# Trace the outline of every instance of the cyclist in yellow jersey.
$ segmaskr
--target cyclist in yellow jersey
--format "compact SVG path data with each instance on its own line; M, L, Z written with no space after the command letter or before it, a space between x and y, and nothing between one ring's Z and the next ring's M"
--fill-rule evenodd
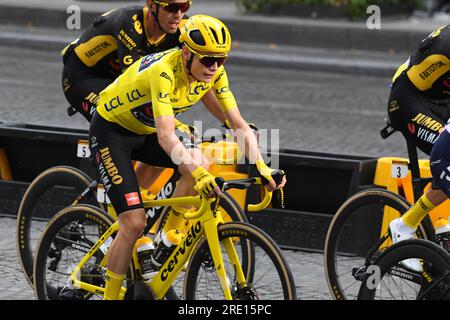
M183 45L182 49L175 49L143 57L131 66L100 94L97 110L94 114L90 128L90 146L107 193L118 214L120 230L108 252L105 295L105 299L117 299L119 291L129 264L134 244L145 226L146 217L139 192L136 177L131 166L132 158L153 165L167 167L178 167L181 176L173 196L193 195L198 192L204 196L209 196L214 192L221 195L214 178L207 170L208 164L199 149L189 148L182 143L175 133L175 116L189 110L196 102L210 99L216 96L231 126L244 136L245 145L240 148L245 151L250 163L255 163L259 172L268 182L269 191L285 186L286 179L279 171L269 168L262 159L255 135L241 115L229 85L224 65L231 47L231 37L227 28L222 22L215 18L203 14L190 17L181 30L180 41Z
M99 98L99 93L115 80L119 75L136 61L146 55L181 47L179 40L181 26L186 22L187 18L184 14L188 11L192 3L192 0L146 0L144 6L129 6L109 11L95 18L91 25L82 33L80 37L68 45L62 52L64 64L62 82L65 97L70 104L71 114L78 112L90 122ZM140 186L147 189L164 169L148 166L140 162L135 168ZM214 97L205 103L206 107L218 117L222 123L226 123L226 119L220 108L219 101ZM192 127L177 121L177 127L184 132L196 129Z

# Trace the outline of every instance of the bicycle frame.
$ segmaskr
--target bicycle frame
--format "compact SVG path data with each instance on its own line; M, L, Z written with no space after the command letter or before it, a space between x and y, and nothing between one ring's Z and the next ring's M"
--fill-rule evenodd
M211 252L213 261L225 298L231 300L232 296L223 260L217 229L219 225L225 223L217 205L212 211L211 207L216 198L206 199L199 196L189 196L169 199L156 200L152 200L144 202L144 207L147 208L158 206L191 206L200 208L195 212L189 212L184 215L186 219L192 220L189 231L184 235L179 245L175 248L170 256L150 282L145 282L152 292L155 299L162 299L186 263L199 240L205 235ZM119 223L117 220L100 238L78 264L71 273L70 279L73 286L95 294L104 295L104 288L80 281L79 276L83 267L102 247L112 234L119 231ZM222 240L223 245L236 273L236 279L240 286L246 286L246 280L235 248L231 238ZM254 211L259 211L266 207L270 202L272 193L266 191L263 201L260 204L249 206L249 210ZM133 270L138 277L141 274L136 252L133 250L132 261L134 266ZM118 299L124 299L126 290L122 288ZM100 266L106 266L106 254L100 263ZM260 179L253 178L256 183L260 183Z
M212 137L210 142L208 139L197 144L202 153L211 163L209 170L214 176L223 176L227 179L243 179L248 178L248 174L240 173L236 172L236 168L230 170L230 166L236 166L238 158L242 155L236 143L225 140L219 141L214 141L218 138ZM171 197L175 188L173 185L168 188L169 183L175 183L174 176L177 180L175 170L171 168L165 168L152 184L147 190L154 195L156 199L166 199ZM71 206L77 205L87 194L96 190L99 183L95 180L71 203ZM232 198L237 200L239 205L244 206L245 202L245 193L237 189ZM116 220L118 215L109 203L104 209ZM135 171L138 163L136 162L134 166ZM166 192L167 187L171 192ZM227 138L224 135L223 139ZM158 206L154 206L156 209Z

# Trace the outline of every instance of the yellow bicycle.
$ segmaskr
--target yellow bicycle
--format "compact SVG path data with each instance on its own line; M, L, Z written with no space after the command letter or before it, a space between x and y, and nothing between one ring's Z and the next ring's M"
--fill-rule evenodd
M149 298L153 299L176 298L172 286L187 263L184 275L183 296L187 300L199 299L203 300L216 299L240 300L269 299L296 299L296 288L291 271L280 249L268 235L256 227L247 223L237 222L225 223L219 208L220 197L208 199L198 196L146 201L143 205L147 208L158 206L192 206L199 209L194 212L186 212L185 219L189 221L189 226L180 243L172 252L155 276L150 281L144 281L136 252L134 251L126 281L120 293L120 299ZM86 205L67 207L57 214L48 224L39 241L34 267L35 294L38 299L98 299L103 297L104 293L106 254L108 248L119 228L119 223L97 208ZM254 184L261 184L261 178L222 181L222 190L237 189L245 189ZM271 200L272 194L266 191L261 204L247 206L249 211L258 211L267 207Z

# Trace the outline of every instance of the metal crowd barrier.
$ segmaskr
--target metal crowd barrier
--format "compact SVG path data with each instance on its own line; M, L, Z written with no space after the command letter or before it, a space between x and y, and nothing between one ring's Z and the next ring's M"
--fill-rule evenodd
M294 150L280 150L278 154L272 156L279 156L280 167L287 173L288 183L285 188L285 209L270 208L258 213L249 213L249 221L267 231L283 248L302 249L313 251L322 251L327 228L339 206L352 194L373 184L377 158L331 154ZM88 160L76 157L79 140L88 140L88 131L84 130L19 123L0 123L0 214L16 215L22 196L30 182L45 169L58 165L67 165L79 168L94 178L93 169ZM256 202L260 192L254 189L248 192L246 202Z

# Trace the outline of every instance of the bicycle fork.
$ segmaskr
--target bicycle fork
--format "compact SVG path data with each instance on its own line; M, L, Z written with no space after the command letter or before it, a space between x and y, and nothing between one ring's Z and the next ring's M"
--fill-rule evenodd
M204 227L206 236L217 275L225 297L228 301L233 299L230 286L230 282L226 273L220 245L218 229L219 224L217 219L212 219L204 222ZM246 287L246 281L238 255L234 246L232 238L227 238L222 240L224 247L236 274L236 279L240 287Z

